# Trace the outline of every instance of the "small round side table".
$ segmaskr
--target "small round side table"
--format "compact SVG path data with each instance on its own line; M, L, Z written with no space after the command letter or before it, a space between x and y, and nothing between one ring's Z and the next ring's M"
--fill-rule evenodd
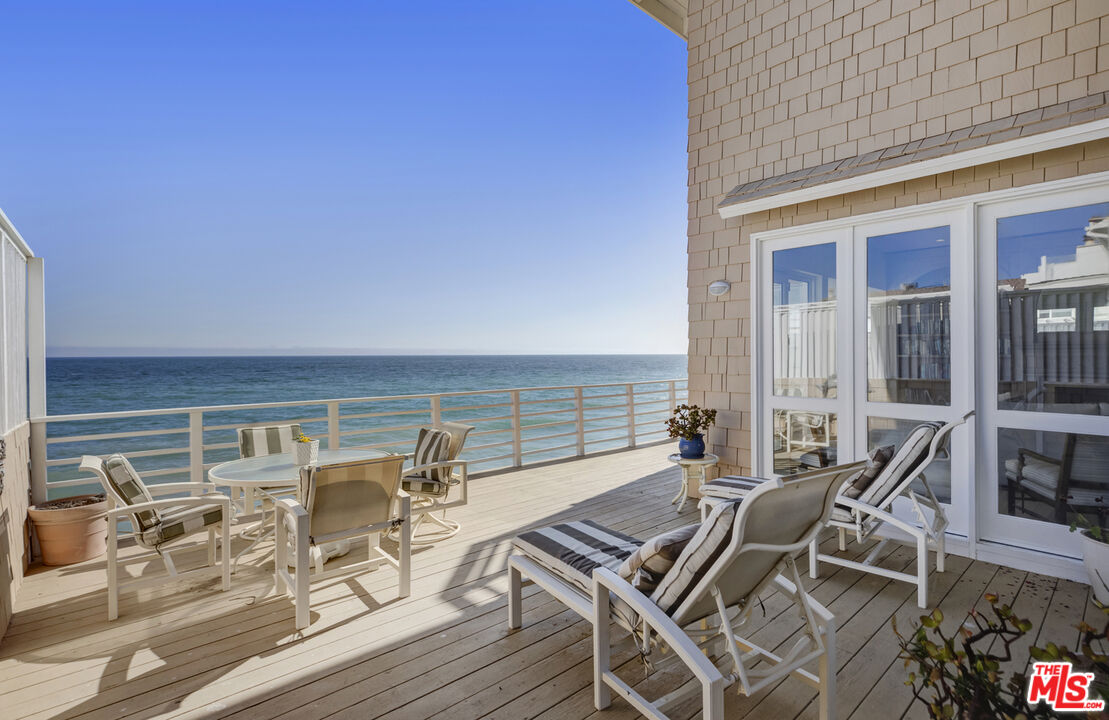
M707 452L701 458L683 458L679 453L669 455L668 460L680 466L682 471L682 482L679 494L672 500L672 504L678 503L677 511L681 512L686 501L691 479L696 480L698 489L704 481L707 469L717 464L719 460L718 456Z

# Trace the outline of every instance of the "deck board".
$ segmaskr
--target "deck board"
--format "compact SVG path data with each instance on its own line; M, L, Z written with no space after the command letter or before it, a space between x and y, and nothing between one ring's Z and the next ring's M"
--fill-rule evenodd
M8 633L0 645L0 708L18 720L74 720L178 718L293 719L442 718L446 720L633 718L638 715L619 698L605 713L593 710L590 626L534 585L524 589L524 628L507 631L505 563L513 536L526 528L586 517L642 538L698 520L693 503L678 515L670 501L679 483L678 470L665 461L671 447L661 445L473 479L469 505L451 513L465 528L457 537L414 553L411 597L397 599L395 571L387 569L312 584L312 624L302 636L293 632L293 603L272 593L272 564L264 549L246 556L227 594L212 579L122 595L119 621L107 622L103 559L65 568L38 568L29 573ZM838 616L839 717L922 717L903 681L891 619L906 628L918 617L914 586L826 564L819 579L803 578L804 586ZM958 627L970 607L983 608L982 592L995 592L1043 629L1035 638L1075 639L1074 625L1096 612L1085 586L951 556L946 573L932 575L933 596L941 599L946 628ZM728 718L815 718L815 692L790 678L747 699L731 690L726 698ZM774 649L790 643L801 629L800 620L779 595L769 593L751 619L752 639ZM682 670L660 670L647 679L637 653L626 641L613 649L616 672L645 692L669 691L687 679ZM880 562L888 568L912 567L910 550L891 543ZM672 707L674 720L700 715L697 699ZM856 559L871 549L851 542L845 554ZM136 565L135 572L158 572L157 562ZM835 551L831 534L822 541L825 553ZM199 561L204 554L197 549L182 559Z

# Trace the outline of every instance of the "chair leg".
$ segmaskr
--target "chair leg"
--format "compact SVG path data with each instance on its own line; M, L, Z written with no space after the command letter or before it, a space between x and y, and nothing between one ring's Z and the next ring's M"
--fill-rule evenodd
M918 595L918 607L924 609L928 607L927 603L928 585L928 554L927 537L922 531L917 538L917 573Z
M216 541L215 527L210 525L208 529L207 564L210 567L214 566L216 562L216 551L215 547Z
M288 532L284 522L283 512L279 510L275 516L275 549L274 582L276 594L283 597L288 591L283 568L287 573L288 563ZM225 546L224 554L226 558L229 549Z
M604 676L610 669L611 662L610 653L610 620L609 616L610 600L608 588L594 580L593 625L593 646L594 674L593 683L595 709L600 710L608 708L611 704L611 690L605 680Z
M819 720L833 720L836 716L835 706L836 690L836 674L837 666L834 621L829 621L822 627L825 650L818 663L818 670L820 689L818 702L819 708Z
M226 591L230 590L231 561L230 525L231 521L231 517L226 517L220 525L220 537L223 549L221 554L222 570L222 590ZM212 544L214 547L214 534Z
M946 532L941 530L937 535L936 541L936 550L937 554L936 563L936 568L937 572L944 572L945 568L945 538Z
M411 557L412 539L411 502L410 498L404 497L401 504L401 520L399 547L399 594L401 598L409 597L411 591Z
M509 615L509 628L514 630L520 628L522 624L521 601L522 603L522 578L519 570L510 564L509 567L509 595L508 599Z
M841 553L846 551L847 538L846 529L841 527L837 528L838 534L838 548Z
M118 520L112 518L109 522L109 529L107 537L107 574L108 596L108 620L112 621L118 618L118 609L119 583L117 562L118 548Z
M811 578L815 579L819 577L819 561L818 556L819 534L818 532L817 534L810 543L809 550L809 573Z
M308 514L303 514L296 517L295 578L295 626L299 630L309 626L310 616L310 608L309 585L310 580L309 559L309 540Z
M702 715L703 720L724 720L724 700L723 693L724 687L722 678L718 678L708 682L703 682L702 695L703 710Z

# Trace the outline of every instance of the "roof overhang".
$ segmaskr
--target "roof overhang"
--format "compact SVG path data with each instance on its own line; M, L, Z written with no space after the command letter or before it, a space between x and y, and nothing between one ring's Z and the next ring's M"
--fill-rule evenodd
M682 38L687 40L687 25L688 9L687 0L629 0L634 4L653 18Z
M971 149L884 170L878 170L859 176L751 199L721 206L718 210L720 216L725 219L858 191L988 163L1102 139L1109 137L1109 118L1107 118Z

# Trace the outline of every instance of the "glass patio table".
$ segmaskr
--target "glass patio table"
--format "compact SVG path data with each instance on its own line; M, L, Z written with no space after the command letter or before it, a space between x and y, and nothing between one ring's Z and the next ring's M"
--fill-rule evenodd
M263 501L262 515L258 523L240 532L240 536L251 539L251 544L235 555L233 566L237 566L240 557L254 548L258 543L274 534L272 519L275 513L266 513L265 502L275 502L279 496L296 492L301 467L293 465L291 453L278 453L229 461L216 465L209 470L209 478L212 483L229 489L236 512L242 515L252 514L256 500ZM353 449L319 450L316 466L381 458L390 454L379 450Z

